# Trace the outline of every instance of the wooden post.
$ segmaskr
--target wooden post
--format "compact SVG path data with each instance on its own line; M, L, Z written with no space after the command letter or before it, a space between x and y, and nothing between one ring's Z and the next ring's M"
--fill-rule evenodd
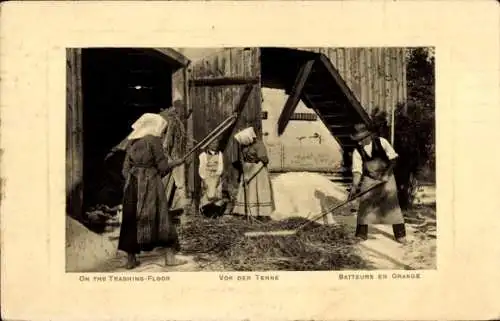
M286 102L282 112L278 120L278 135L281 135L284 131L299 102L302 91L314 64L315 60L308 60L301 68L296 78L295 83Z

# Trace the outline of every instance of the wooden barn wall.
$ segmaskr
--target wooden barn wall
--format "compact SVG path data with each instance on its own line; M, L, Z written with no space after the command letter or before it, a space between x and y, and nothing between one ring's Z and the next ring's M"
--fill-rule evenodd
M190 104L193 111L192 128L195 139L199 141L225 119L231 115L244 91L245 85L234 85L213 87L207 86L190 88ZM194 79L214 77L256 77L260 75L260 48L229 48L211 56L207 57L193 64L190 73L190 78ZM255 85L245 107L237 126L238 130L252 125L260 136L262 132L261 109L261 93L259 85ZM236 143L231 139L224 155L226 176L225 183L231 185L236 184L235 174L230 164L238 158L238 151ZM199 186L199 179L197 173L193 176L194 184L190 188ZM198 167L197 158L195 158L194 166Z
M375 108L386 111L390 120L391 109L399 103L404 103L406 100L406 75L405 52L405 48L299 48L305 50L321 53L328 57L344 79L361 104L370 115Z
M67 72L66 79L66 149L66 182L67 204L67 212L73 216L81 216L83 197L83 121L82 98L82 72L81 49L67 49L66 54L66 68Z

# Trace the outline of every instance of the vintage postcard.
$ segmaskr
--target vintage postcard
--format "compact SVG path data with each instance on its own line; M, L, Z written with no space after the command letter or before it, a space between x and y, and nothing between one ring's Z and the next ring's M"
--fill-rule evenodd
M435 49L427 47L359 47L339 48L250 47L243 48L67 48L66 173L67 193L66 272L262 271L330 271L396 269L398 278L419 278L410 270L436 269L436 229L437 225L435 163Z
M2 10L1 78L2 136L2 317L8 320L80 320L120 319L179 320L421 320L493 319L498 316L499 244L492 239L499 233L492 193L499 190L494 183L496 154L488 140L498 136L493 120L498 119L498 42L491 41L498 35L498 6L489 1L436 3L398 2L122 2L7 3Z

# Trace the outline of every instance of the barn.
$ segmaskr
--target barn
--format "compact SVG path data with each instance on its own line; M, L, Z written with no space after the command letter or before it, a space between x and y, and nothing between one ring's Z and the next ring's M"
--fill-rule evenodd
M369 114L374 107L389 111L406 100L405 51L400 48L265 48L225 48L192 63L179 50L126 48L112 49L67 49L67 181L68 211L76 215L97 196L92 194L101 174L99 166L109 150L128 134L132 123L142 112L157 112L162 108L170 106L174 89L182 96L183 107L180 113L185 125L188 137L184 147L189 150L228 117L236 113L237 123L221 136L224 145L227 174L225 184L228 189L236 184L236 174L231 165L237 158L237 149L231 138L232 133L247 126L253 126L261 137L269 136L269 131L275 131L277 137L286 135L286 129L296 122L317 123L333 137L344 155L348 155L354 146L349 137L356 122L370 123ZM196 169L198 165L196 158L185 170L188 197L195 202L199 197L199 181ZM264 110L266 103L265 89L278 90L283 93L284 105L272 107L274 113ZM280 152L271 154L271 162L283 164L284 148L279 148ZM269 124L276 124L275 128L262 128L265 121ZM344 157L344 167L348 168L349 157ZM297 108L304 108L308 112L297 112ZM275 119L268 119L271 114L276 115Z

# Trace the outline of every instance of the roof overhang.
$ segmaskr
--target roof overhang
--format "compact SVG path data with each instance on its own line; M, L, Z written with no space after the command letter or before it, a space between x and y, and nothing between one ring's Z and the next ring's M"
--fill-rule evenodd
M173 49L167 48L140 48L138 50L149 56L162 60L166 62L173 67L171 69L178 69L187 67L192 62L188 58L179 52Z
M187 67L191 62L188 58L179 52L173 49L169 48L157 48L153 49L168 57L184 67Z

